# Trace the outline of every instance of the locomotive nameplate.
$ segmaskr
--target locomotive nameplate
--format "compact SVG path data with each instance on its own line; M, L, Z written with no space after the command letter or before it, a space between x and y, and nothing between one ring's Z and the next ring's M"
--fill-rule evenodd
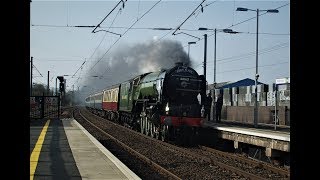
M190 69L189 70L186 66L185 68L180 68L175 71L177 73L187 73L194 74L194 71Z

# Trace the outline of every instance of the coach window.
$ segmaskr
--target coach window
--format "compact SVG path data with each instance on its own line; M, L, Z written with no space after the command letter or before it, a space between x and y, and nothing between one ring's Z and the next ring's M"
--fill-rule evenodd
M108 102L111 102L111 91L108 91Z
M103 94L103 101L105 102L107 100L106 95L106 91L104 91Z
M116 89L115 92L115 102L118 102L118 91L120 90Z
M113 91L111 89L110 94L110 100L112 103L113 99Z

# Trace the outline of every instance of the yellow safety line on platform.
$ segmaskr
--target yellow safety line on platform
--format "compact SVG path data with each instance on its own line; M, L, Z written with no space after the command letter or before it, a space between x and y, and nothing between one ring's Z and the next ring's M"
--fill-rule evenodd
M34 175L38 162L38 161L40 154L43 143L47 130L48 126L49 126L50 120L48 120L43 128L35 146L31 154L30 161L30 180L32 180L34 179Z

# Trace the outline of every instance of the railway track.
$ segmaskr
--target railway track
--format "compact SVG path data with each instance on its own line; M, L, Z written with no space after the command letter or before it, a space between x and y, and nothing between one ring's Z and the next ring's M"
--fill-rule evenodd
M148 164L154 164L153 169L158 169L157 171L172 179L240 179L287 179L290 177L285 172L279 171L273 168L273 170L267 169L267 165L261 165L261 163L248 162L251 160L242 160L239 158L226 153L202 146L194 148L184 148L164 142L155 139L119 125L102 118L90 113L86 110L82 109L83 116L90 119L90 125L102 132L108 131L113 133L118 132L121 134L126 134L126 137L121 137L118 135L113 135L113 141L118 142L125 145L127 150L134 153L138 153L141 155L134 155L143 159ZM137 143L132 143L137 140Z
M234 154L221 151L211 148L204 146L199 146L199 148L205 151L218 155L222 157L229 158L236 161L250 165L254 167L257 167L265 169L275 174L279 174L281 176L290 178L290 171L279 168L271 165L267 163L251 159L246 157L242 157Z
M153 168L158 172L162 173L166 179L182 180L178 177L169 171L165 169L159 165L155 162L151 160L145 156L131 148L125 144L118 140L108 133L103 130L102 129L91 122L85 117L80 113L79 115L88 123L110 139L116 143L121 147L134 156L137 157Z

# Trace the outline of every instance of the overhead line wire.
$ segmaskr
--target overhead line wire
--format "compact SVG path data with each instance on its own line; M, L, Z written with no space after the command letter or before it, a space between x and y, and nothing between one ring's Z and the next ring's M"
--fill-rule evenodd
M179 28L189 19L200 6L202 6L202 4L205 3L203 2L207 0L203 0L196 8L182 23L178 26L172 34L173 35L175 35L175 32L181 29Z
M100 26L102 23L114 10L121 2L126 3L124 1L124 0L121 0L120 0L114 8L105 16L101 22L97 25L96 26L93 30L92 33L95 33L95 31L99 26L100 28ZM125 1L128 1L126 0L125 0Z
M90 57L91 58L92 58L96 51L98 49L105 38L107 34L106 32L99 44L95 49L93 53ZM113 24L115 20L119 14L120 13L120 9L119 8L118 12L112 22L108 29L108 31Z
M255 19L256 17L257 16L250 18L241 22L235 24L228 27L226 28L230 28L243 23L248 21L252 19ZM287 3L287 4L280 6L274 9L279 9L290 4L291 3ZM269 12L265 12L261 14L258 15L261 16L265 14Z
M95 49L93 53L91 55L89 59L92 59L93 56L102 43L105 38L107 34L106 32L98 45ZM119 14L120 13L120 9L119 9L116 15L113 20L108 29L108 31L113 24L115 20ZM81 71L83 66L83 65L86 61L82 64L82 65L77 71L81 68ZM76 82L78 82L79 78L78 78ZM76 74L75 72L74 76ZM75 85L75 84L76 83L72 84Z
M231 57L220 59L216 61L223 61L228 60L230 61L224 62L219 62L221 63L225 63L233 61L236 61L247 57L250 56L254 55L255 52L251 52L247 53ZM281 48L287 47L288 43L288 42L286 43L282 43L268 48L262 49L259 53L259 54L263 54L271 52L277 50ZM193 66L194 67L196 68L197 67L204 64L203 63L202 61L201 63L199 63ZM210 64L214 62L209 62L206 64ZM230 59L235 59L233 60L229 60Z
M167 28L167 30L172 30L170 31L156 41L158 41L158 44L161 40L162 39L172 32L173 30L175 33L175 29L171 28ZM206 7L218 1L218 0L215 1L205 5L204 7ZM197 30L187 30L189 31L199 31ZM185 30L187 29L181 29L180 27L180 30ZM174 34L173 32L172 34Z
M38 72L41 76L42 78L43 76L40 72L33 63L33 66Z
M83 66L86 62L86 59L82 64L72 76L72 79L74 77L79 70L79 69L83 67Z
M136 28L132 28L130 29L141 30L158 30L162 31L167 30L174 30L174 28L167 28L151 27L138 27ZM259 32L259 34L272 35L290 35L290 33L273 33L263 32ZM49 25L31 25L33 26L37 26L54 27L81 27L79 26L65 26ZM200 30L196 29L188 29L180 28L181 31L191 31L196 32ZM129 29L129 27L109 27L110 29L114 28L115 29ZM238 33L249 34L257 34L254 32L240 32ZM83 27L89 27L91 28L95 26L80 26Z
M158 4L163 0L160 0L158 1L147 11L139 18L129 27L130 28L126 30L122 35L122 37L138 22L140 20L147 14ZM97 61L97 62L93 67L105 56L114 45L115 44L118 42L121 37L119 37L115 42L104 54L101 59ZM107 68L103 74L100 76L103 76L105 72L106 72L108 68Z
M224 29L228 29L235 26L243 23L256 18L257 17L254 17L250 18L246 20L240 22L230 26ZM290 4L291 3L286 3L288 4L285 4L274 9L279 9ZM264 13L258 15L261 16L267 13L268 12L264 12ZM196 42L200 41L204 39L204 37L200 38L202 39L196 41ZM209 37L213 35L214 35L214 33L207 36ZM182 47L186 47L189 45L186 45Z
M255 67L250 67L248 68L236 69L227 71L217 72L217 74L220 73L231 72L244 70L257 68ZM257 67L262 67L273 66L283 64L290 63L287 61L278 63L270 64L259 66Z
M235 61L245 58L249 57L247 56L251 56L255 55L255 52L250 52L248 53L247 53L239 55L226 58L218 59L217 58L217 62L224 63ZM258 54L263 54L267 53L283 48L288 47L288 43L284 43L280 44L267 48L260 50ZM209 62L206 64L210 64L214 62ZM220 62L222 61L227 61L225 62Z

